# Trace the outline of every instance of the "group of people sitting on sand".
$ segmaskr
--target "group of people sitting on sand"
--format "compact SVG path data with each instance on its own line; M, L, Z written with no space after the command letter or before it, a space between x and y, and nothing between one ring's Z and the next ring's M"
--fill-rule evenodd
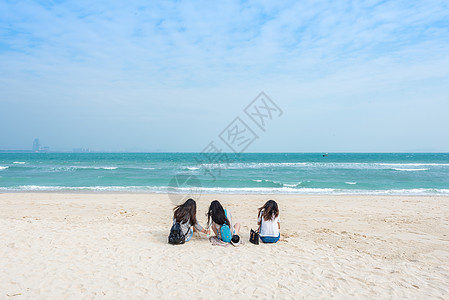
M210 205L207 214L208 220L206 230L198 223L196 215L196 202L192 199L188 199L185 203L178 205L174 208L173 225L170 232L169 239L169 243L174 244L182 244L191 240L194 232L201 232L208 235L211 233L211 228L215 235L215 239L221 242L230 243L235 246L240 245L240 223L234 223L231 212L223 207L218 200L213 200ZM278 204L273 200L269 200L263 206L258 209L257 232L262 242L267 243L276 243L280 238L280 222Z

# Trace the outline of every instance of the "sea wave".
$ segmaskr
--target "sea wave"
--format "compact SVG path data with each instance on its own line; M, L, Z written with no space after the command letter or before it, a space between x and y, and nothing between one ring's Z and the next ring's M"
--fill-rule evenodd
M65 171L88 170L151 170L163 168L172 169L179 169L187 171L197 171L201 169L219 169L224 170L251 169L264 171L264 169L276 169L285 168L294 170L297 169L305 170L334 169L357 170L382 170L411 171L416 170L423 171L435 167L447 167L449 164L441 163L372 163L350 162L282 162L262 163L251 162L245 163L241 162L237 163L221 164L215 164L183 165L180 166L172 165L149 167L145 166L121 165L117 166L111 165L102 166L76 165L35 165L20 161L16 161L9 167L14 168L21 168L21 170L26 170L23 168L38 169L45 171ZM0 169L7 167L1 167Z
M237 163L205 164L200 165L200 167L208 168L231 169L242 169L275 168L314 168L337 169L390 169L391 167L424 166L438 166L442 167L449 166L449 163L379 163L371 162L369 163L357 162L290 162L256 163L253 162L249 163Z
M106 166L100 166L96 167L92 166L64 166L60 167L38 167L36 168L41 169L44 171L58 172L61 171L76 171L81 170L79 171L98 170L114 170L118 169L118 167Z
M449 166L449 163L377 163L378 165L387 166Z
M126 166L122 167L114 166L42 166L38 165L32 166L29 165L25 166L16 166L18 167L10 166L16 168L21 168L22 170L29 169L38 169L44 171L67 171L88 170L154 170L157 168L151 167L136 167Z
M196 186L196 195L200 189L201 194L278 194L331 195L421 195L440 195L449 196L449 189L428 189L424 188L410 189L369 190L342 189L326 188L303 188L279 187L274 188L264 187L222 188L224 187L205 187L198 189ZM24 191L28 192L37 191L80 191L103 192L121 192L168 193L185 194L190 193L191 188L187 187L176 188L165 186L81 186L77 187L59 186L49 186L27 185L26 186L8 187L0 187L0 191L8 192L9 191Z
M13 169L19 168L22 170L32 169L36 169L45 172L71 172L79 170L114 170L118 169L118 167L110 166L97 166L99 167L93 166L38 166L32 166L26 165L28 166L11 166L11 168L15 168Z
M96 167L90 166L73 166L69 168L78 169L93 169L97 170L101 169L108 170L114 170L118 169L118 167L106 166L100 166Z
M0 187L0 190L7 191L102 191L121 192L119 191L128 192L136 192L141 191L158 192L156 191L162 192L166 192L166 188L162 189L159 187L137 186L79 186L75 187L63 186L47 186L29 185L24 186L10 187Z
M292 188L288 187L274 188L261 187L243 188L233 188L211 187L205 187L201 189L202 194L270 194L297 194L314 195L312 194L321 195L399 195L442 195L449 196L449 189L426 189L422 188L418 189L400 189L378 190L367 190L323 188ZM179 193L189 193L190 189L188 188L179 188Z
M345 182L345 184L353 185L357 184L357 182Z
M0 166L0 170L4 170L10 168L7 166Z
M282 187L284 184L280 182L271 180L267 180L263 179L261 180L257 179L255 180L251 180L251 181L263 184L267 184L273 186L277 186Z
M302 183L303 182L299 182L295 184L290 184L284 183L283 186L288 187L299 187Z
M283 167L289 167L306 166L309 164L305 162L298 162L290 163L292 162L264 163L257 163L251 162L253 163L231 163L209 164L201 164L200 166L207 168L233 169L255 169L262 168Z
M430 169L425 168L415 169L411 169L397 168L393 168L393 170L400 171L426 171Z

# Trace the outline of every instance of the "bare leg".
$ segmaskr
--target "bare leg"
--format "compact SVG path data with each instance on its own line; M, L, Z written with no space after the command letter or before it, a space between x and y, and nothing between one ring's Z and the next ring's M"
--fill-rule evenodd
M216 227L215 224L214 225L213 223L211 227L216 236L218 237L218 232Z
M241 223L236 223L235 225L234 223L234 228L236 236L237 235L239 235L241 225L239 224Z

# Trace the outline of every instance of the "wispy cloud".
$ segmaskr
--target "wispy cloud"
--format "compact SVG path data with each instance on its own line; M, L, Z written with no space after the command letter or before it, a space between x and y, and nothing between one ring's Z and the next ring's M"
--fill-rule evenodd
M300 95L315 99L356 96L362 97L379 90L392 92L403 89L411 89L430 80L447 82L449 77L449 3L444 1L372 1L133 1L129 3L117 1L104 3L84 1L0 1L0 103L18 103L29 104L37 101L70 107L111 105L117 107L116 114L127 113L135 117L145 105L162 114L166 106L148 98L173 97L173 104L189 107L176 99L181 94L197 97L206 90L215 89L215 94L228 89L243 90L252 95L262 87L280 93L288 100ZM124 108L131 101L137 109ZM448 93L441 84L439 93Z

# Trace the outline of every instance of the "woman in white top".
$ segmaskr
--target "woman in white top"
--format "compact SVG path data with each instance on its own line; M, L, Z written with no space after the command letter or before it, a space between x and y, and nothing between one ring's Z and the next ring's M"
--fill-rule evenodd
M260 239L265 243L276 243L280 238L280 224L279 211L277 203L273 200L269 200L263 206L259 208L258 222Z

